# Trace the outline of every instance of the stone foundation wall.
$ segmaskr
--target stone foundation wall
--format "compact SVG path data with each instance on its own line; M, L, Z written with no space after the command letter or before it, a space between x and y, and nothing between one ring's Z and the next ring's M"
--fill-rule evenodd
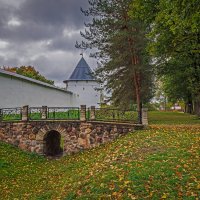
M21 149L27 151L34 152L40 154L44 154L44 144L45 146L44 138L48 133L48 132L53 130L59 132L61 136L63 145L63 150L64 154L69 154L77 152L85 149L92 148L98 146L103 143L111 141L119 137L135 130L136 129L144 127L141 125L137 125L114 123L95 122L65 121L31 121L27 122L0 122L0 140L17 146Z

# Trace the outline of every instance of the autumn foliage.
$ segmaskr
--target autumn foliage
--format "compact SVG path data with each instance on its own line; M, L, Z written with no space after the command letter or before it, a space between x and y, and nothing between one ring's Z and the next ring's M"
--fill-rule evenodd
M19 67L5 67L4 65L3 69L7 71L13 72L27 77L41 81L52 85L54 84L54 81L50 80L47 79L43 76L37 71L36 70L33 66L22 66L18 68Z

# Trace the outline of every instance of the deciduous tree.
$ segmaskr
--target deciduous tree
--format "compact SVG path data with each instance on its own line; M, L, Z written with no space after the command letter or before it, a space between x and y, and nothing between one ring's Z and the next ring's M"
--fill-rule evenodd
M149 38L148 50L154 60L154 66L159 77L161 77L164 82L166 91L171 98L176 99L182 98L186 103L188 112L192 112L193 102L195 106L194 109L197 114L200 114L199 101L200 103L200 59L199 55L200 51L199 47L200 41L200 35L199 31L200 23L200 5L198 0L185 1L179 0L170 0L172 1L161 0L153 1L133 0L131 15L133 18L137 17L144 21L149 29L147 37Z
M14 72L21 75L31 78L47 83L53 85L54 83L54 81L50 80L47 79L43 76L37 71L35 69L33 66L22 66L18 68L19 67L5 67L4 65L3 69L11 72Z

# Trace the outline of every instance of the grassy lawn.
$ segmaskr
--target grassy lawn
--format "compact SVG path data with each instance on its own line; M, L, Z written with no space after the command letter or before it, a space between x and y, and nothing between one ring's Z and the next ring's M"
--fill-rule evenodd
M199 199L200 193L200 123L196 118L184 114L172 113L163 113L153 112L149 114L151 125L148 130L136 131L118 139L111 143L103 145L98 148L89 150L73 155L64 157L58 160L51 160L32 154L26 153L7 144L0 143L0 199L18 199L39 200L50 199L54 200L87 199L147 199L182 199L195 200ZM175 123L180 125L172 125Z
M164 112L154 111L150 111L149 113L148 111L149 119L149 123L152 124L166 124L170 125L181 124L200 124L200 118L195 115L191 115L186 113L178 112L168 112L162 111Z

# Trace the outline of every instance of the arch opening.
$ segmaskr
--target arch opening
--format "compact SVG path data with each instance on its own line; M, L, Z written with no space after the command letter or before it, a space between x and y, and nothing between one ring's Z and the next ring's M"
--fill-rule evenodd
M44 154L47 156L57 156L62 155L63 151L63 148L61 146L61 137L60 133L54 130L49 131L45 136L44 139Z

